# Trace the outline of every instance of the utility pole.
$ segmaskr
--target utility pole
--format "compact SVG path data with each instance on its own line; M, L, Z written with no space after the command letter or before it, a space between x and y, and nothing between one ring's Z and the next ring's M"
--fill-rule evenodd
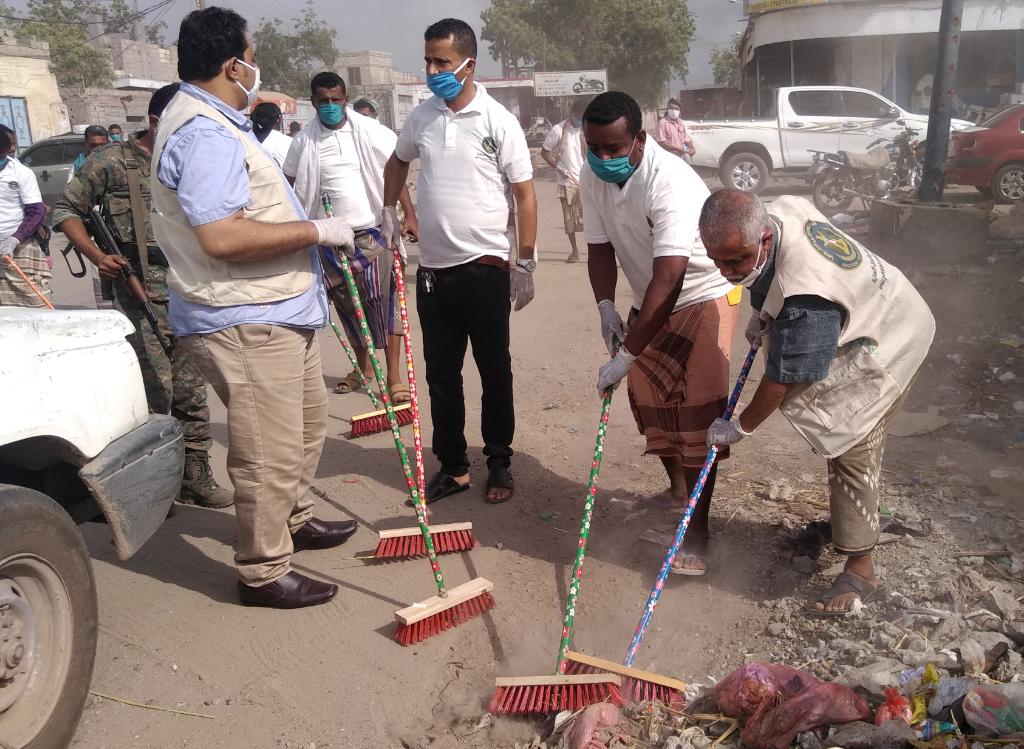
M939 25L937 53L930 107L928 131L919 198L923 202L940 202L943 195L953 106L956 96L958 61L964 0L943 0Z
M196 0L196 8L200 10L205 9L205 0Z

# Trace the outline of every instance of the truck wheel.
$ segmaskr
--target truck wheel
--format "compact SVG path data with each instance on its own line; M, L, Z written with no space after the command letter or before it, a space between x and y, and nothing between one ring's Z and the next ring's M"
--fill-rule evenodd
M769 169L765 161L755 153L738 153L730 157L722 166L719 173L720 180L726 188L759 194L767 185L769 177Z
M97 602L90 558L82 538L68 514L48 496L23 487L0 485L0 687L0 741L18 749L48 749L69 745L81 714L91 681L97 638Z
M1003 166L994 175L991 185L992 192L996 200L1002 203L1013 203L1024 200L1024 163L1012 163Z
M845 190L841 176L834 172L824 174L815 179L812 189L812 198L814 204L823 215L830 217L848 208L852 204L854 196Z

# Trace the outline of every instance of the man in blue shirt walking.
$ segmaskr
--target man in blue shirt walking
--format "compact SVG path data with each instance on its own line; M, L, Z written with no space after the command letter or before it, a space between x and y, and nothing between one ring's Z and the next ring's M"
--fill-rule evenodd
M239 538L236 553L239 596L243 604L291 609L326 602L335 596L338 587L300 575L289 566L293 550L334 548L356 532L355 521L324 522L313 517L309 492L326 436L327 404L316 332L329 318L316 245L352 245L353 231L339 218L310 221L278 168L260 147L242 110L254 104L261 82L245 20L231 10L212 7L190 13L182 22L178 41L181 90L163 112L153 152L152 219L155 234L168 259L169 320L174 332L228 410L228 471L234 485Z

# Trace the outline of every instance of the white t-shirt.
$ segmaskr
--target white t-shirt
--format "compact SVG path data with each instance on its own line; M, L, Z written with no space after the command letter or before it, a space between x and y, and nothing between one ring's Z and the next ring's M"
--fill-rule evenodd
M262 149L272 158L279 168L283 169L284 163L293 140L288 136L275 129L270 131L264 140L261 144Z
M24 220L24 205L43 202L35 174L27 167L9 156L6 167L0 172L0 239L6 239L13 235Z
M320 189L327 192L331 197L335 216L344 219L354 230L378 225L379 219L373 210L367 193L357 152L352 124L347 118L342 126L320 142ZM324 216L322 206L318 210L320 217Z
M582 128L573 127L571 119L567 119L553 126L545 138L541 148L550 152L555 152L561 141L561 149L558 155L557 163L560 168L566 170L575 178L576 183L566 178L559 172L557 176L558 184L563 186L572 185L577 186L584 163L584 154L582 142Z
M488 254L508 260L512 242L509 226L512 184L532 180L532 162L524 133L516 117L490 96L482 85L476 83L477 93L471 103L458 113L452 112L443 100L435 96L417 106L410 114L398 139L395 154L405 163L420 158L417 198L421 263L428 268L444 268L466 263Z
M683 285L674 309L718 298L728 293L734 286L723 277L708 256L699 234L699 216L704 203L710 193L705 184L689 165L666 151L648 134L641 163L623 187L600 180L589 167L582 171L581 188L585 238L589 244L610 243L632 289L634 308L640 308L653 275L654 258L673 256L689 258Z

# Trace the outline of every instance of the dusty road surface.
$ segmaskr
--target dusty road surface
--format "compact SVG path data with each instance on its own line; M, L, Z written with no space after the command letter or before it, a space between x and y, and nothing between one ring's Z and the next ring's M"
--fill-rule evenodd
M434 522L472 521L481 546L470 553L441 557L449 586L479 575L494 581L497 606L490 614L408 649L392 640L393 611L435 593L426 560L371 564L351 557L376 545L375 529L414 525L393 443L387 433L350 442L346 417L369 409L365 394L331 395L331 428L316 481L317 514L328 519L355 517L365 527L340 550L298 553L295 568L342 586L338 598L328 605L290 612L242 608L236 601L232 551L235 530L233 512L183 507L128 563L116 562L105 525L82 527L95 561L100 603L100 639L93 681L94 692L202 717L135 707L94 695L89 699L73 745L81 749L422 747L507 746L533 736L533 725L506 719L476 731L497 674L543 674L553 671L566 589L597 424L596 370L605 358L584 264L565 265L566 245L552 182L540 175L541 255L536 301L512 318L517 424L514 501L491 507L481 499L485 477L479 433L479 382L472 365L466 369L473 490L432 506ZM982 254L975 275L926 267L911 272L940 318L939 340L907 409L939 406L951 424L927 435L890 441L887 480L924 489L898 493L889 504L936 522L935 539L916 542L915 560L947 556L960 544L1005 543L1020 535L1021 450L1012 448L1024 426L1010 405L1021 397L1019 384L994 381L991 366L1024 370L1020 348L995 342L1007 333L1020 334L1022 295L1019 255L987 264ZM777 608L797 611L824 580L792 567L783 538L826 510L825 467L777 414L724 465L713 511L714 548L707 577L671 579L635 665L692 681L719 678L752 654L768 652L778 643L765 629ZM675 520L641 500L665 487L659 461L645 457L622 391L613 404L598 502L576 622L575 647L612 660L622 657L660 563L662 548L637 539L648 528L668 529ZM904 585L907 547L893 543L880 553L886 585ZM328 386L349 370L329 332L321 335ZM217 472L224 483L224 412L213 395ZM988 503L971 523L948 518L966 497ZM86 301L92 292L84 282L58 284L58 301ZM959 490L942 489L949 474L960 476ZM734 349L734 369L746 349L741 338Z

